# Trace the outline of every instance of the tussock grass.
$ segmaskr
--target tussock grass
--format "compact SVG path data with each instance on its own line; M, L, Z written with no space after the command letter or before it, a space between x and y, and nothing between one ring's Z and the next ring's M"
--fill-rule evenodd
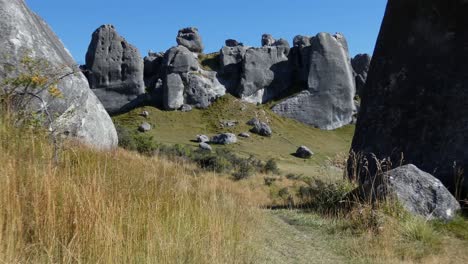
M53 147L49 144L43 133L26 129L13 129L0 120L0 214L0 262L10 263L250 263L254 253L249 248L257 217L250 200L250 190L241 190L230 180L211 174L195 174L192 165L183 163L175 164L156 157L151 158L120 150L112 152L98 152L76 144L67 145L62 153L58 165L52 162Z

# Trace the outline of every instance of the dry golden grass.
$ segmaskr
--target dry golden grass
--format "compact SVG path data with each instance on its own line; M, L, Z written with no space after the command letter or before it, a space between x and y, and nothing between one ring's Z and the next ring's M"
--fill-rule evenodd
M61 153L59 164L55 165L51 162L52 148L41 133L12 129L0 124L0 262L8 263L251 263L254 253L249 249L258 217L249 189L242 190L231 181L213 174L196 174L190 164L176 164L157 158L149 158L120 150L112 152L98 152L79 146L69 146Z

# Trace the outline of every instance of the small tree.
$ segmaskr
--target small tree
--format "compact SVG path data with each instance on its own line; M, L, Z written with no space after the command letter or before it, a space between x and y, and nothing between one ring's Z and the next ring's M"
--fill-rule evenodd
M19 62L17 65L4 65L3 69L7 76L14 76L5 78L0 84L0 105L3 113L16 127L20 126L35 127L46 125L48 128L48 132L54 144L55 149L54 154L54 160L58 161L58 143L55 131L52 126L53 121L53 117L49 110L49 104L52 99L63 98L63 94L58 87L60 80L75 73L67 67L60 68L52 66L46 59L38 58L33 58L28 52Z

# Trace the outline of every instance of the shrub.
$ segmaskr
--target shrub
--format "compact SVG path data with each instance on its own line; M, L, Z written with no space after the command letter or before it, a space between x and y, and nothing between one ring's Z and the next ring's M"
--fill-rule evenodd
M137 146L135 141L134 136L127 128L119 125L116 125L116 130L118 135L119 145L121 147L125 149L133 151L137 150Z
M255 167L247 160L242 160L238 165L237 170L233 175L235 180L240 180L245 179L251 176L255 171Z
M273 159L269 159L265 164L263 169L265 173L268 173L279 174L279 169L275 160Z

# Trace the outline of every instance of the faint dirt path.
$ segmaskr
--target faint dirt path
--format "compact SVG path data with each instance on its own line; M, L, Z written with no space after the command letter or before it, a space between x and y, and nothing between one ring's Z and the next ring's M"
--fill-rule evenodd
M292 224L288 217L280 213L265 210L264 223L260 226L261 240L259 243L259 249L260 253L258 263L280 264L321 263L345 263L344 257L337 255L334 251L333 245L328 236L321 230L311 227L305 227Z

